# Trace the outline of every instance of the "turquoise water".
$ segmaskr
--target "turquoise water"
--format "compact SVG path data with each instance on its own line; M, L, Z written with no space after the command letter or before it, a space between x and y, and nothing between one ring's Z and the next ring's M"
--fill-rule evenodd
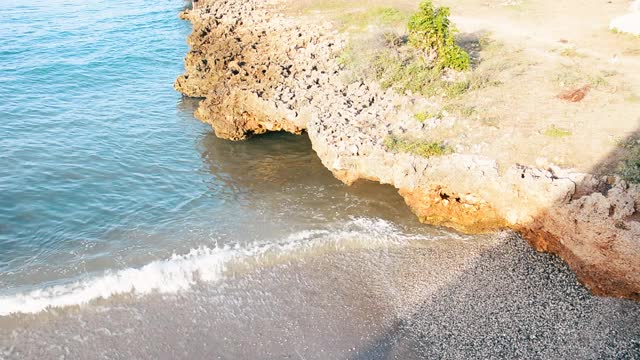
M3 7L0 14L4 20L0 26L1 121L0 126L0 203L1 245L0 270L7 271L53 255L58 251L92 246L108 233L154 222L160 226L166 223L185 201L206 190L205 178L196 172L200 158L193 151L194 143L203 129L199 124L185 121L186 113L180 109L179 97L170 88L172 78L180 72L180 57L185 52L184 39L189 30L187 24L166 20L175 15L177 1L160 1L153 12L140 1L46 1Z
M16 295L95 278L109 272L139 267L204 247L211 249L231 244L248 244L277 242L303 232L352 226L357 216L396 218L410 227L417 224L392 189L361 185L347 190L323 168L311 150L308 138L274 134L238 144L215 139L209 128L191 116L198 101L184 98L172 89L173 80L181 73L190 25L176 17L185 4L180 1L104 0L100 1L58 0L14 3L0 8L0 137L0 294L4 312L41 310L55 303L56 296L71 296L86 284L67 288L42 297L38 306L27 308L23 299L16 302ZM90 300L111 292L105 291L81 299ZM126 287L136 287L122 278Z
M0 8L0 83L0 135L0 270L3 274L15 272L43 272L37 267L48 267L62 277L88 253L99 254L113 249L92 250L107 241L125 242L128 232L135 231L149 236L174 222L192 207L191 200L208 195L208 179L201 170L201 157L193 148L206 129L197 122L190 121L189 108L171 88L172 79L182 70L180 60L186 50L184 40L189 31L188 24L172 20L182 3L175 1L159 1L151 8L142 1L65 1L20 2ZM15 285L3 275L0 285Z

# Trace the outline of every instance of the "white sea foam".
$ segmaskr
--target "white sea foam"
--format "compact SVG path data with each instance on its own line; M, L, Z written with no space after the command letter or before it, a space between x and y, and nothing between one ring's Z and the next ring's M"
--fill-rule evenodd
M276 261L280 258L325 248L336 249L377 247L398 244L408 240L425 239L436 239L437 236L406 235L392 224L381 219L357 218L338 231L319 230L302 231L293 234L279 242L263 243L256 243L246 246L201 247L183 255L175 255L168 259L152 262L140 268L129 268L113 272L107 272L100 276L62 285L48 287L27 292L0 297L0 316L21 313L36 313L52 308L86 304L96 299L105 299L118 294L130 294L141 296L153 293L171 294L187 290L198 282L214 282L223 278L229 267L245 264Z

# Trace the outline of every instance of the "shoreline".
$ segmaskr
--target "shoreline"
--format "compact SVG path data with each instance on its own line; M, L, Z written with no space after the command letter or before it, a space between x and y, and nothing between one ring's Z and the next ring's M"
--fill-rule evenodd
M439 126L438 121L420 123L413 119L413 109L428 105L428 99L414 94L400 94L375 82L345 81L346 66L340 64L339 55L348 45L348 38L329 21L306 27L302 19L281 14L283 1L208 0L200 3L195 10L182 12L181 18L191 21L194 28L188 40L191 49L185 60L186 73L176 80L175 88L186 96L205 98L195 114L198 119L212 125L218 137L234 140L242 140L268 131L307 132L317 155L336 178L349 185L362 178L394 186L423 223L453 228L466 233L483 233L509 228L522 234L536 250L557 254L570 266L581 282L595 294L640 300L640 186L611 175L594 175L567 169L548 163L543 167L515 163L505 166L488 156L458 152L437 157L425 157L390 150L384 143L388 136L401 136ZM593 167L607 168L609 164L598 164Z

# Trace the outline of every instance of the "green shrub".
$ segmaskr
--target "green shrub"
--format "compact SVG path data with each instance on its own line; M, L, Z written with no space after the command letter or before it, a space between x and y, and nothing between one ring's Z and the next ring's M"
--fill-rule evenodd
M426 158L445 155L453 153L453 149L441 142L426 141L420 140L414 140L400 139L393 136L389 136L384 141L384 146L389 150L395 152L401 152L408 153L424 157Z
M617 145L624 150L625 155L617 170L618 174L625 180L631 183L640 184L640 138L636 137L632 137L625 140L620 140Z
M469 70L471 62L469 54L463 49L456 44L454 36L457 31L455 27L451 24L449 19L450 11L448 7L441 7L435 8L430 0L425 0L420 4L419 11L411 17L408 24L409 34L409 44L419 49L426 51L436 51L438 64L439 65L446 68L450 68L461 71Z
M631 183L640 184L640 153L636 153L628 159L624 161L622 168L620 173L623 179Z

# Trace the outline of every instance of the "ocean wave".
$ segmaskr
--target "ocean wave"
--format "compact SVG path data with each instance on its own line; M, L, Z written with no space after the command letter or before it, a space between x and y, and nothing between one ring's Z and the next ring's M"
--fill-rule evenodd
M209 283L221 280L231 268L263 266L309 252L334 251L349 249L363 249L397 245L413 240L434 240L440 237L436 235L417 235L407 234L393 224L382 219L356 218L337 231L321 230L307 230L294 233L278 242L258 243L243 245L208 247L200 247L182 255L174 255L167 259L152 262L139 268L128 268L113 272L109 271L100 276L60 285L0 297L0 316L23 313L36 313L53 308L87 304L97 299L106 299L115 295L128 294L142 296L154 293L169 294L188 290L197 283Z

